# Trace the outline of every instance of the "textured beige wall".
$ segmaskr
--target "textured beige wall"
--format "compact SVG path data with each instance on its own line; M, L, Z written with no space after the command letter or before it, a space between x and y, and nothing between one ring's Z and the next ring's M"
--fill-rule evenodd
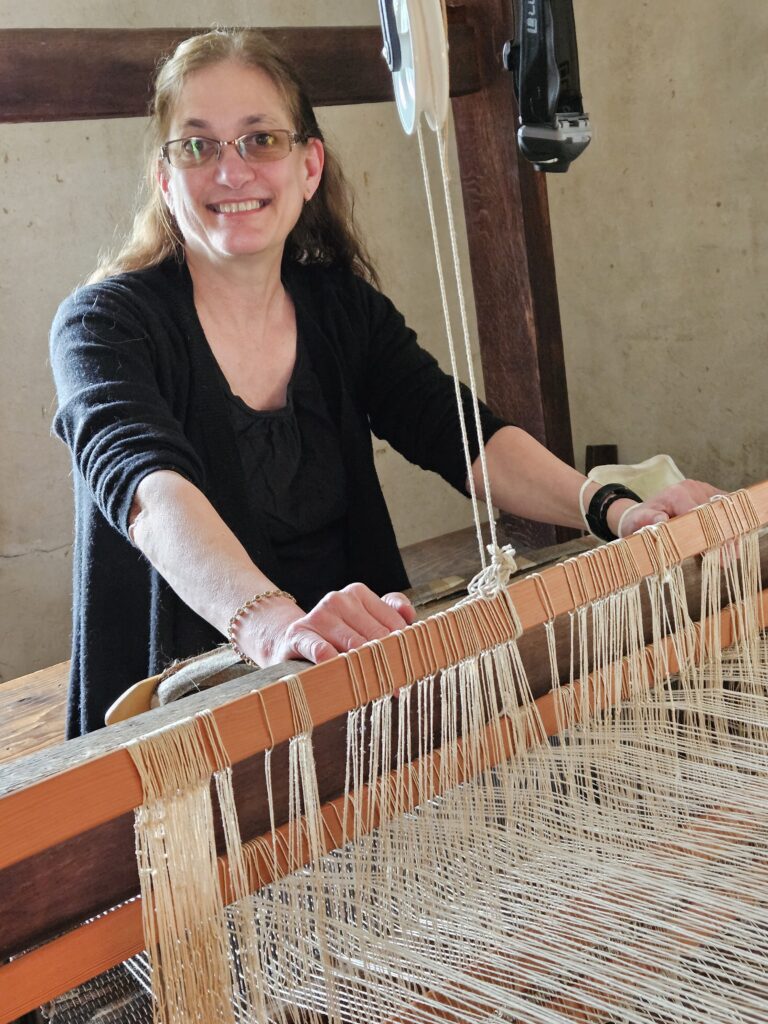
M685 0L672 4L657 0L618 5L614 0L575 2L584 97L595 128L594 142L563 179L549 177L549 191L576 454L582 459L586 443L618 442L621 460L631 462L667 450L686 473L732 489L768 476L768 332L764 283L768 277L768 200L766 196L768 137L762 126L768 87L768 4L763 0L743 0L735 5L715 0Z
M68 657L72 523L69 455L49 433L55 400L47 359L47 332L58 302L92 270L96 255L128 223L140 170L144 119L0 127L0 349L4 371L0 381L0 681ZM359 217L382 275L384 286L428 346L437 351L442 347L442 319L416 143L404 137L393 104L321 110L321 121L338 150L357 193ZM226 2L222 0L113 3L79 0L65 5L52 0L37 0L24 4L0 4L0 27L135 27L242 23L257 16L260 24L375 24L378 16L374 0ZM402 544L463 526L471 520L467 501L435 477L411 466L385 444L376 442L376 460Z

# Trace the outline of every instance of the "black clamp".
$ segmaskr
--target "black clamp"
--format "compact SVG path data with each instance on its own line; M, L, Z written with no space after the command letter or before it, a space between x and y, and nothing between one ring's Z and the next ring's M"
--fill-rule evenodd
M516 37L504 45L502 59L504 67L512 72L520 116L518 142L521 153L539 170L564 173L591 141L591 127L588 115L584 113L580 87L573 0L516 0Z

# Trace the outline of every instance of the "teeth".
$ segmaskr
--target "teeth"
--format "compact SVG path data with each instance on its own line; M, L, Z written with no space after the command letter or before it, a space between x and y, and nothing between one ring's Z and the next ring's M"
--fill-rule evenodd
M248 201L235 203L224 203L216 204L214 208L217 212L226 213L232 213L247 212L261 208L267 202L264 200L252 200Z

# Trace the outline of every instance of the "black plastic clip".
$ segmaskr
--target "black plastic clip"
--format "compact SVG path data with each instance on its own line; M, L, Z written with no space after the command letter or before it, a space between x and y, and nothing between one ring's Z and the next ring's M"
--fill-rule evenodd
M580 87L577 44L572 0L516 0L516 38L504 45L502 56L503 66L512 73L520 114L518 142L521 153L539 170L563 173L588 145L592 136L589 118L583 109Z

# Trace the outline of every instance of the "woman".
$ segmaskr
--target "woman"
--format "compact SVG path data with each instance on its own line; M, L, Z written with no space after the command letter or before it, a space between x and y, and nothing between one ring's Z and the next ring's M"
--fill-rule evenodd
M373 466L370 429L413 460L465 491L466 480L451 383L418 345L397 311L369 282L376 277L352 225L344 183L295 74L280 54L256 31L214 31L183 42L158 73L154 105L148 199L121 254L61 306L52 331L52 360L60 404L54 427L73 452L76 510L74 625L69 735L100 727L106 707L131 683L231 636L243 656L262 666L297 657L319 662L412 622L414 611L400 591L408 584ZM494 500L503 509L544 521L582 527L579 495L589 504L596 488L525 434L483 410L483 430ZM597 497L598 531L627 532L705 500L712 489L690 483L643 505L615 492Z

